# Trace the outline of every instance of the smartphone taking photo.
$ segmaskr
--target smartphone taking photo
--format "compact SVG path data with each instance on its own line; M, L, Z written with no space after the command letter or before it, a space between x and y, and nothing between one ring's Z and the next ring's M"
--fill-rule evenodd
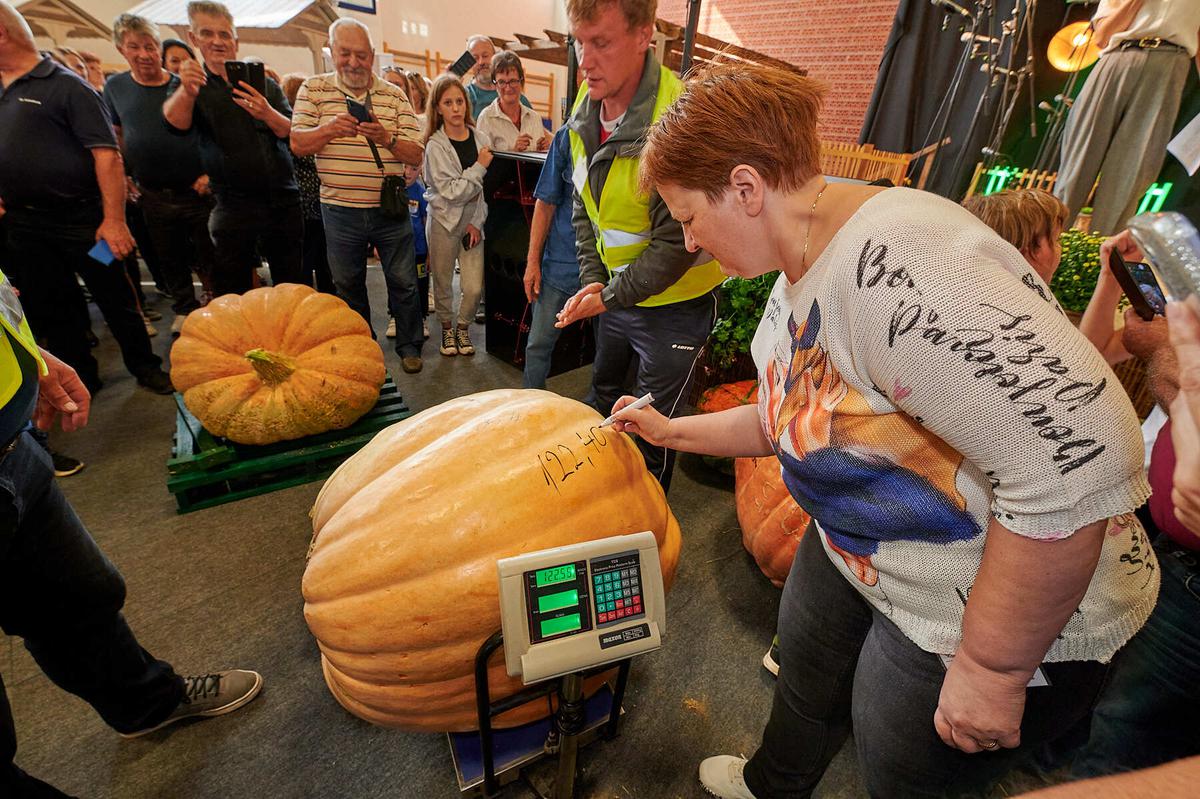
M226 74L230 88L243 88L239 85L244 82L265 96L266 88L265 66L261 63L232 60L225 62Z
M1125 261L1115 249L1110 254L1108 266L1129 299L1131 305L1140 318L1146 321L1152 320L1155 315L1165 315L1166 299L1154 273L1147 264L1136 262L1130 263Z
M476 65L476 57L467 49L459 58L448 67L448 71L462 78Z
M352 99L347 96L346 102L348 113L361 123L367 123L372 121L370 111L367 106Z

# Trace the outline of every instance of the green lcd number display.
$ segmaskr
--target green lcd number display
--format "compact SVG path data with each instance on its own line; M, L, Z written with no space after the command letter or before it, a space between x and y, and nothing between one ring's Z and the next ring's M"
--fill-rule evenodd
M535 571L535 582L537 587L540 587L575 580L576 576L576 565L573 563Z
M548 637L571 631L579 630L582 625L580 613L575 613L552 619L540 621L541 637Z

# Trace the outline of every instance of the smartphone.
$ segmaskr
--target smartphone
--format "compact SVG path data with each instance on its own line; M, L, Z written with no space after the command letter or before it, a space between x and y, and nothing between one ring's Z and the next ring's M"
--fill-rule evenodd
M460 77L465 76L476 64L476 57L467 49L459 58L448 67L448 71Z
M1153 272L1147 264L1137 262L1131 263L1125 261L1114 249L1110 255L1108 266L1122 288L1135 312L1145 321L1151 321L1155 315L1165 315L1166 299Z
M472 249L472 245L471 240L469 234L464 234L462 241L462 246L464 250L468 250Z
M1177 212L1142 214L1129 221L1130 231L1150 262L1150 266L1167 300L1180 302L1200 295L1200 234L1188 218Z
M346 102L348 113L361 123L372 122L370 110L365 105L347 97Z
M264 65L259 62L249 62L232 60L225 63L227 79L231 88L240 88L240 83L245 82L260 93L266 95L266 82Z

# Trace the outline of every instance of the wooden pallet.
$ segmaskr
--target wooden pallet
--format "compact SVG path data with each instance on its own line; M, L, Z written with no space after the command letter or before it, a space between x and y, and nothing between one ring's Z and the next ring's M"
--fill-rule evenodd
M347 458L367 443L378 431L412 414L389 375L382 388L380 399L374 408L349 428L265 446L240 445L211 435L186 408L179 393L174 394L178 411L171 455L167 462L167 488L176 498L179 513L186 513L322 479L330 474Z

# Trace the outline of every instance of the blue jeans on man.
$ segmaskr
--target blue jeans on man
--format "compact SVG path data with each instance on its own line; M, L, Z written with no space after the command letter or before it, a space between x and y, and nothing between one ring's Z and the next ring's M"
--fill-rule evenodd
M423 345L422 318L415 266L414 234L408 215L397 218L384 215L379 207L355 208L321 203L326 236L329 265L338 296L371 324L370 307L366 284L366 263L368 248L373 247L378 251L388 292L388 306L396 322L395 350L402 357L419 356Z
M539 294L532 307L530 326L525 353L525 363L523 375L524 388L544 389L551 367L551 360L555 346L562 331L555 327L556 317L569 299L575 292L564 291L543 280Z

